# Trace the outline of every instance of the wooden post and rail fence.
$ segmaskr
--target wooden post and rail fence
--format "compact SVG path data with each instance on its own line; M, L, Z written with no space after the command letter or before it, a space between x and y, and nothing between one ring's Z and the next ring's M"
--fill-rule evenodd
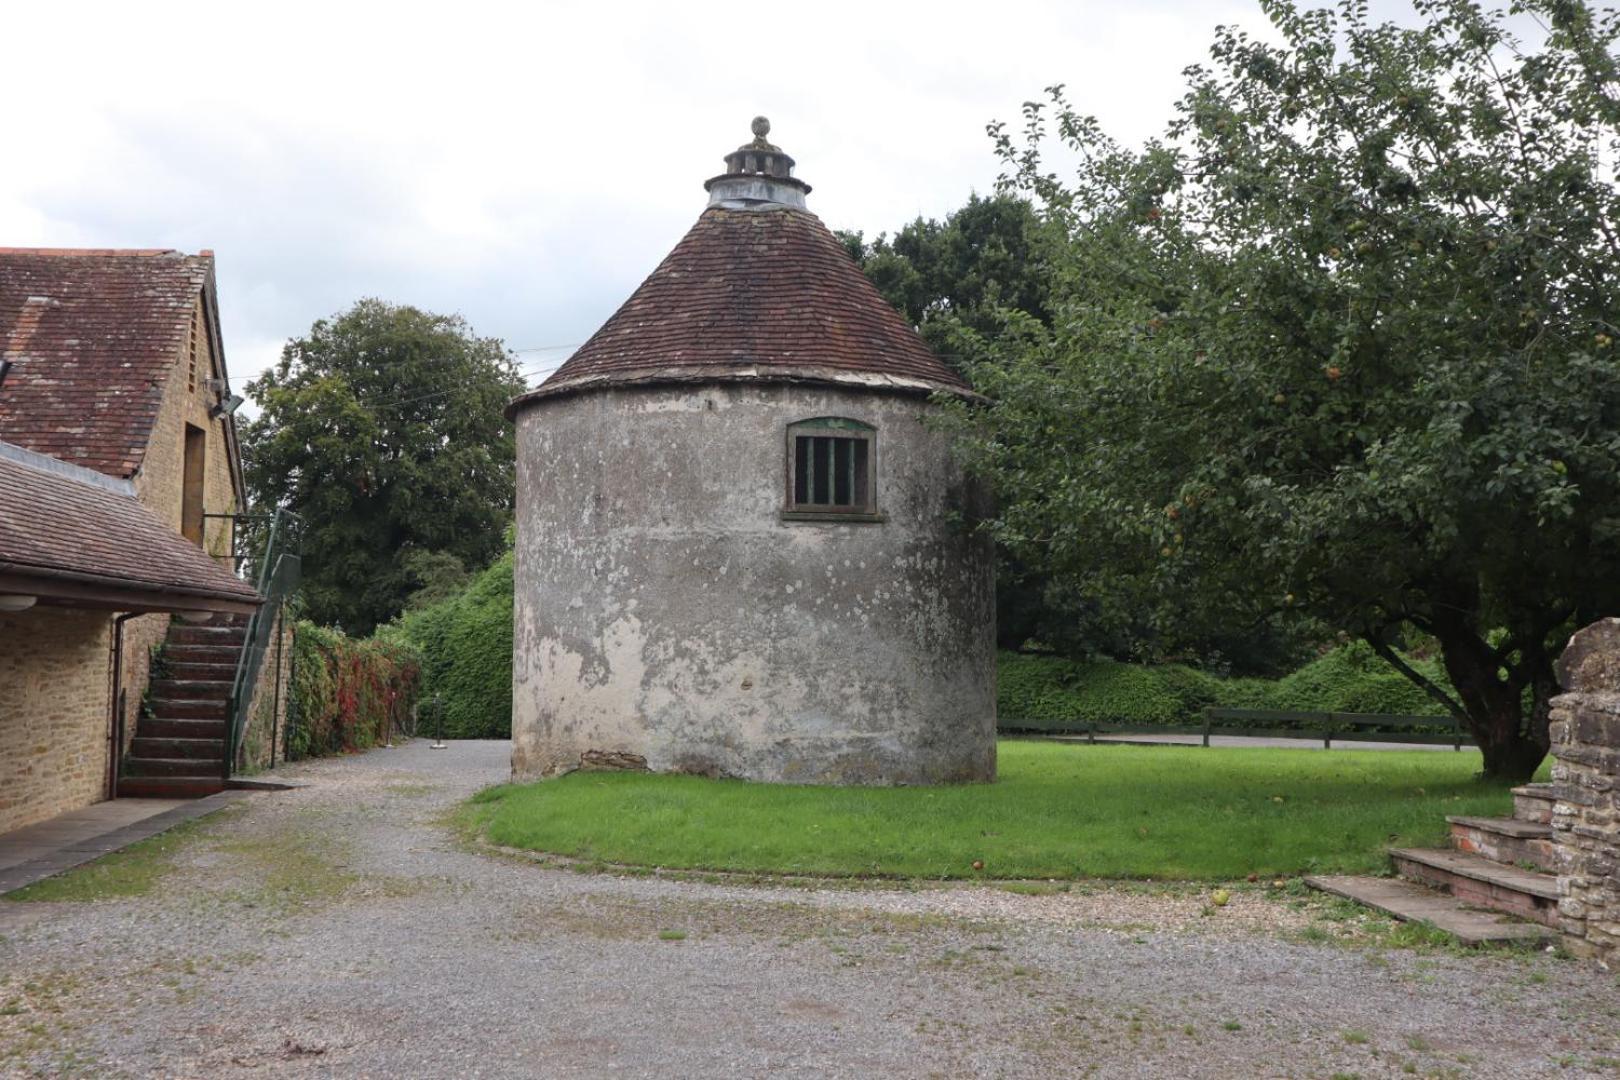
M1457 718L1450 715L1406 715L1207 707L1202 710L1202 725L1127 725L1081 720L999 719L999 731L1055 735L1085 735L1090 743L1099 735L1187 734L1201 736L1202 746L1209 747L1212 734L1268 738L1321 739L1324 749L1331 749L1333 742L1387 742L1413 744L1449 744L1456 752L1475 743L1463 731Z

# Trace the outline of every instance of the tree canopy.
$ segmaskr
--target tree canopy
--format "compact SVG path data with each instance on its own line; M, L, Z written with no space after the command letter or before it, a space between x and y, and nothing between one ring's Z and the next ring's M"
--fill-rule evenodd
M247 483L259 508L286 507L303 517L304 593L308 617L362 636L399 613L417 588L436 589L463 570L482 568L500 553L513 501L515 444L512 426L501 414L506 401L525 387L516 365L500 340L477 337L464 320L367 298L336 317L317 321L306 336L288 342L277 365L246 388L262 412L244 428L243 441Z
M940 221L920 217L898 230L892 239L884 233L869 243L859 231L838 233L846 248L886 299L910 321L949 365L960 367L952 336L959 326L987 333L998 324L1000 308L1016 309L1040 320L1046 317L1047 279L1037 249L1039 222L1029 201L1005 194L989 198L972 195L966 204Z
M1277 618L1313 618L1363 640L1463 719L1481 744L1488 774L1525 778L1545 755L1554 659L1573 627L1620 608L1620 369L1615 353L1620 217L1611 164L1620 158L1620 99L1613 53L1620 22L1571 0L1529 0L1492 13L1460 0L1417 0L1418 27L1373 24L1361 0L1312 11L1291 0L1261 0L1281 44L1220 28L1207 65L1196 67L1164 137L1137 149L1114 143L1057 88L1025 109L1022 133L992 124L1008 191L1035 201L1050 278L1047 319L1005 312L998 332L965 336L974 384L993 400L987 412L960 416L966 454L1001 490L995 536L1021 559L1064 579L1094 604L1148 612L1160 625L1262 626ZM1435 639L1451 686L1440 686L1407 667L1392 646L1415 629ZM1506 29L1511 14L1532 17L1546 30L1528 45ZM1050 163L1055 138L1059 156L1079 161L1067 180Z

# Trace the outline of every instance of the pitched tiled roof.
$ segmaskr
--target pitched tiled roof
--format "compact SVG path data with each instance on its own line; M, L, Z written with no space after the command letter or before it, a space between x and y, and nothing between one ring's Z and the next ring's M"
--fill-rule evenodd
M967 383L945 366L868 280L833 234L813 214L794 208L740 209L712 206L619 310L537 389L513 404L592 386L668 378L737 377L826 379L921 389L967 390Z
M259 599L256 591L152 514L134 496L132 486L0 442L0 578L12 576L172 594L201 599L253 603Z
M157 250L0 249L0 357L13 364L0 391L0 439L114 476L129 477L139 468L168 374L188 334L193 307L212 274L212 256Z

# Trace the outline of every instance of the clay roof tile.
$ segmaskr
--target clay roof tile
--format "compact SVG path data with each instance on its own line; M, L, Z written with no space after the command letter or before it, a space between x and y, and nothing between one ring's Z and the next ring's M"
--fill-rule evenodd
M113 476L128 478L139 468L168 374L188 334L193 306L212 273L212 257L166 250L52 249L0 248L0 358L11 363L0 392L0 439Z

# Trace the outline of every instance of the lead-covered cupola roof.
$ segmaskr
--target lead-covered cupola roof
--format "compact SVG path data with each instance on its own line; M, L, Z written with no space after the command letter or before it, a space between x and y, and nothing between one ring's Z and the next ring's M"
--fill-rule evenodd
M863 274L836 237L804 205L810 186L793 175L795 160L767 140L770 122L759 116L752 123L753 139L725 156L727 171L705 182L710 202L688 233L612 317L538 388L514 400L508 414L533 401L610 386L726 381L815 382L915 393L972 391L931 350Z

